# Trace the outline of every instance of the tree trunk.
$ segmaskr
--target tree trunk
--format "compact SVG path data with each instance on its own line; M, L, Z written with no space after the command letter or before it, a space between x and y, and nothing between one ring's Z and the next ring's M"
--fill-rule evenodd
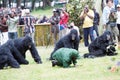
M32 10L34 10L36 0L32 0Z
M3 6L3 7L7 7L7 0L2 0Z
M11 7L11 0L9 0L9 7Z
M26 8L26 0L24 0L24 8Z
M43 8L44 8L51 5L51 0L43 0Z
M21 6L20 3L21 5L21 0L16 0L17 2L17 8Z

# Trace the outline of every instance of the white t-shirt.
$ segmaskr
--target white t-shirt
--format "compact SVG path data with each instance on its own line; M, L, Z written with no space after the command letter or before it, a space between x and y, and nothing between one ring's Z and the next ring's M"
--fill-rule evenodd
M117 11L117 19L116 23L119 24L120 24L120 11Z
M77 30L78 34L79 37L80 35L79 28L77 26L73 26L73 28L69 29L67 28L66 34L69 34L72 29L73 29Z

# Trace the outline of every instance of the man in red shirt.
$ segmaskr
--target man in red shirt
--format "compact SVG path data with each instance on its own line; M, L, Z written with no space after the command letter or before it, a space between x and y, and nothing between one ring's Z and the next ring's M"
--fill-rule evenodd
M66 30L69 18L69 14L63 9L62 9L60 17L60 20L59 25L60 23L59 30L60 30L59 33L59 39L66 35Z

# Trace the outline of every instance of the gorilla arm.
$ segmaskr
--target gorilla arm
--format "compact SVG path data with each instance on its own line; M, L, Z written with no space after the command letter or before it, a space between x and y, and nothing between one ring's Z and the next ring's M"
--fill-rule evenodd
M13 51L13 53L12 53L15 58L19 63L20 64L28 64L30 63L26 60L25 59L21 54L16 47L12 44L11 46ZM12 43L12 42L11 41L11 43Z
M39 64L42 63L41 59L36 48L34 44L33 44L30 49L31 54L34 59L35 62Z

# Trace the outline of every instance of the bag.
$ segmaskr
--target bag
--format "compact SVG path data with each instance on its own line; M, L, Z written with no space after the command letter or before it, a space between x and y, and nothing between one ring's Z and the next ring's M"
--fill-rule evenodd
M110 27L115 27L116 25L116 23L114 22L110 22Z

